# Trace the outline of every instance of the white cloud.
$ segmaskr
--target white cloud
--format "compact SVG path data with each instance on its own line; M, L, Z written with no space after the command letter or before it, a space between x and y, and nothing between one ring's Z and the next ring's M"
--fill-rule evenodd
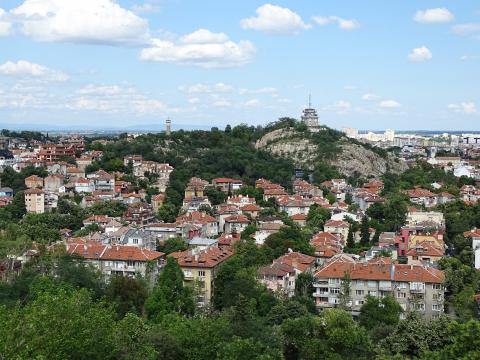
M230 92L234 90L233 86L223 83L216 83L214 86L213 90L216 92L220 92L224 93L226 92Z
M196 104L200 103L201 100L197 97L192 97L194 98L189 98L188 101L190 104Z
M132 12L123 8L113 0L86 0L78 1L56 0L25 0L23 4L10 11L21 25L22 32L27 36L39 41L57 41L119 45L128 45L145 43L149 38L147 21L139 17Z
M146 2L142 4L136 4L131 7L131 10L136 14L156 13L160 11L160 7L154 4L147 2Z
M231 103L226 99L221 98L221 99L216 100L212 105L216 107L218 107L222 108L231 106Z
M452 27L452 31L458 35L465 36L480 36L480 23L469 23L465 24L459 24Z
M305 24L300 15L287 8L282 7L270 4L264 4L256 9L256 16L254 17L246 18L241 20L240 24L243 29L250 29L276 34L295 34L303 30L309 29L312 25Z
M339 28L349 31L356 29L360 27L360 23L357 20L353 19L345 19L338 16L329 16L325 17L319 16L313 16L312 18L318 25L323 26L331 24L337 24Z
M408 56L408 60L414 62L423 62L431 60L433 56L431 52L426 46L423 46L418 48L414 48L410 54Z
M178 109L169 106L160 100L155 98L150 97L140 92L135 88L131 86L89 84L79 89L78 89L74 95L69 97L65 107L70 110L81 110L96 111L108 113L133 113L137 115L152 113L165 113L178 112Z
M448 107L451 110L459 113L472 114L476 113L477 111L475 103L471 102L462 102L458 104L449 104Z
M278 90L278 89L274 87L264 87L262 88L252 89L244 88L240 88L238 92L239 92L240 95L251 94L273 94L279 91Z
M256 51L254 45L249 41L240 41L236 43L228 39L226 35L222 33L213 33L208 30L201 29L181 37L179 41L169 40L153 39L150 47L144 48L141 52L140 59L145 60L197 66L208 68L217 68L238 66L243 65L251 61Z
M331 111L333 111L339 114L344 114L351 110L352 108L352 104L349 102L344 100L340 100L324 108L324 110Z
M1 8L0 9L0 37L3 36L7 36L10 34L12 26L10 22L10 21L7 20L5 11Z
M473 60L477 60L480 59L480 56L472 55L464 55L460 57L460 60L465 61Z
M425 24L430 24L447 23L452 22L455 18L453 14L449 10L445 8L432 8L434 9L418 10L413 19L417 22Z
M220 93L226 93L234 91L234 87L228 84L220 82L211 86L207 83L199 83L188 86L180 86L179 89L180 91L185 92L189 94L197 94Z
M251 99L249 100L245 102L244 101L244 106L247 107L255 107L259 105L260 103L261 102L257 99Z
M381 97L375 94L369 93L367 93L362 96L362 98L363 100L368 101L372 101L376 100L380 98Z
M15 63L15 62L8 61L0 65L0 74L8 76L26 78L35 78L53 81L64 81L68 80L68 76L64 72L57 71L41 65L33 63L24 60L20 60Z
M401 107L401 104L398 102L394 100L383 100L377 105L382 108L397 108Z

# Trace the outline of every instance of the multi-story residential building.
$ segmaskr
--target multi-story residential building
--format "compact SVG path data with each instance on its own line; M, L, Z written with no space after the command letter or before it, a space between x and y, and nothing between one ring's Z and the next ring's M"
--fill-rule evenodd
M60 174L49 174L44 180L44 187L46 191L55 192L59 192L60 187L63 185L64 181L64 176Z
M419 188L414 188L416 189L405 190L406 195L408 196L411 202L418 205L422 205L428 208L429 207L433 207L437 205L437 195L433 193L428 190Z
M35 188L43 188L44 182L43 178L36 175L32 175L24 179L25 185L26 187L30 189Z
M112 175L103 170L99 170L96 172L88 175L87 178L93 181L95 191L108 192L114 192L115 190L115 177Z
M41 214L45 212L45 194L43 190L36 188L32 188L24 190L24 195L26 210L29 213L34 213Z
M226 193L233 193L233 191L238 190L242 187L243 183L241 180L228 178L222 177L224 178L216 178L212 180L212 185L216 188Z
M196 301L199 306L205 306L210 304L214 291L214 281L218 271L219 265L233 255L232 250L226 247L221 249L217 247L212 247L202 251L190 250L183 252L171 254L176 259L184 274L184 283L193 287Z
M177 227L184 227L184 225L193 224L201 226L201 232L200 236L209 237L213 237L218 235L218 223L217 219L203 212L192 211L193 212L180 216L176 218ZM185 233L181 232L183 237L187 237Z
M227 217L225 220L225 233L240 233L249 225L250 221L245 215L234 215Z
M409 310L416 311L428 317L436 317L442 314L444 309L444 281L445 277L443 271L422 263L418 265L393 263L390 258L377 258L370 261L357 261L344 253L333 258L315 273L314 287L315 291L313 295L318 309L332 308L338 306L341 298L347 298L346 306L351 309L352 315L357 316L368 295L381 298L391 294L405 311ZM349 277L349 294L341 294L346 285L342 284Z
M144 277L149 276L155 278L159 271L164 266L165 254L163 253L135 246L115 245L106 245L90 240L76 239L66 244L66 249L69 254L74 254L81 257L101 271L107 280L111 275L135 276L140 275Z
M470 238L472 241L472 248L474 252L475 261L474 261L476 269L480 269L480 229L475 228L470 231L464 232L464 234L463 234L466 238Z
M54 161L58 161L67 157L74 157L77 151L77 147L73 144L42 144L39 149L38 156L39 160L52 162Z
M283 263L277 262L273 262L272 264L265 266L259 268L257 272L257 280L261 283L265 285L268 289L274 292L284 294L289 297L294 296L295 290L295 285L296 273L294 268L290 265Z
M349 228L350 226L348 222L339 220L329 220L325 222L324 227L324 231L328 233L336 234L340 235L345 242L348 236Z

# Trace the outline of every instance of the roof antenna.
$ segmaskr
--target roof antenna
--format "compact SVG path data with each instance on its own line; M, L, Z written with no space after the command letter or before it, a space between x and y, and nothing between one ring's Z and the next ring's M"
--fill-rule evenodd
M309 94L309 108L311 108L311 94Z

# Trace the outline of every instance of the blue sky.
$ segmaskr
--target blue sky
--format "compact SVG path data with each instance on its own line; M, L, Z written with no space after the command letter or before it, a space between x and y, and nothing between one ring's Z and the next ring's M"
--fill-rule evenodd
M207 127L241 123L264 124L283 116L299 117L310 93L322 123L338 129L347 126L363 129L459 129L480 130L480 3L476 1L398 1L318 0L265 2L261 1L109 0L7 0L0 3L0 125L90 128L109 127L124 128L163 125L165 118L170 117L176 127Z

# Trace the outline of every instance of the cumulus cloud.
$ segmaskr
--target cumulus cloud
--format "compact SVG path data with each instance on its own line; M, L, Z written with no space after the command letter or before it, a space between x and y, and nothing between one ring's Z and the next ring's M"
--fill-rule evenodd
M1 7L0 9L0 36L6 36L10 34L12 26L10 22L6 17L6 13L5 12Z
M324 110L331 111L335 112L339 114L343 114L349 112L352 108L352 104L349 102L344 100L340 100L330 105L325 107Z
M68 80L68 76L64 73L60 71L54 70L44 66L23 60L20 60L16 62L8 61L0 65L0 74L8 76L24 78L34 78L52 81L64 81Z
M165 113L178 112L178 109L170 107L162 101L158 99L150 97L140 92L134 86L109 85L90 84L78 89L74 95L69 97L65 107L71 110L80 110L97 111L107 113L133 113L139 115L153 113Z
M146 2L142 4L136 4L131 7L131 10L136 14L156 13L160 11L160 7L154 4L147 2Z
M379 103L378 106L382 108L397 108L401 107L401 104L399 102L389 99L391 100L384 100Z
M113 0L87 0L77 1L55 0L25 0L21 5L10 11L20 25L21 31L27 36L39 41L57 41L119 45L129 45L146 43L149 37L148 32L148 24L146 20L139 17L131 11L123 8Z
M465 36L473 36L480 37L480 23L468 23L466 24L459 24L452 27L452 31L458 35Z
M300 15L287 8L274 5L268 3L261 6L256 9L256 16L247 18L241 20L240 24L243 29L249 29L276 34L295 34L303 30L309 29L311 25L304 23Z
M254 45L249 41L244 40L237 42L232 42L224 33L213 33L205 29L200 29L192 33L183 36L177 40L169 40L153 39L150 46L141 51L140 58L143 60L163 62L197 66L208 68L217 68L238 66L243 65L251 61L256 51Z
M357 20L353 19L345 19L338 16L329 16L325 17L319 16L314 16L313 19L318 25L323 26L331 24L337 24L339 28L349 31L356 29L360 27L360 23Z
M362 96L362 100L368 101L372 101L376 100L380 98L381 97L375 94L369 93L367 93Z
M455 18L453 14L446 8L431 8L433 9L420 10L415 14L414 19L417 22L425 24L432 24L447 23L452 22Z
M243 105L246 107L255 107L259 105L260 103L261 102L257 99L251 99L246 101L245 101Z
M477 112L476 106L475 103L471 102L462 102L458 104L453 103L448 105L449 109L455 112L469 114L473 114Z
M423 62L431 60L433 56L431 51L425 46L423 46L418 48L414 48L410 54L408 56L408 60L412 62Z

